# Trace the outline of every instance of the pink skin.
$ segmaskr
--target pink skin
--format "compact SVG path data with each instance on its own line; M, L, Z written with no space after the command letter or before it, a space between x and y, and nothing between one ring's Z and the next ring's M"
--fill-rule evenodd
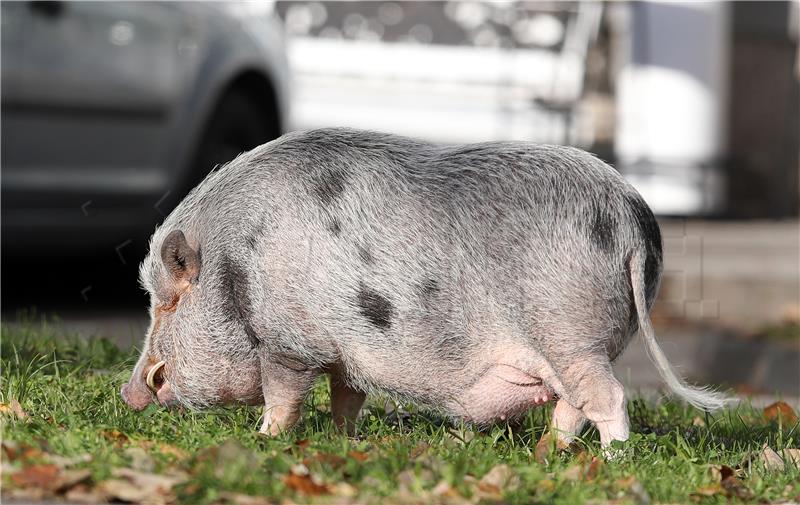
M149 368L137 366L133 373L129 382L123 385L120 392L123 399L128 406L137 411L142 410L155 400L153 393L146 385L144 379ZM171 386L168 381L164 381L158 388L155 394L155 397L162 406L169 407L177 404L177 399Z

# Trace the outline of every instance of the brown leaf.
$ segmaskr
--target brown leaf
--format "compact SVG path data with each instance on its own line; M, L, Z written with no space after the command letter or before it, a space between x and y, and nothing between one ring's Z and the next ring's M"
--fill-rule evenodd
M712 479L716 482L720 482L724 479L731 476L736 476L737 471L725 465L709 465L709 472Z
M649 495L642 484L633 475L626 478L618 480L615 483L618 488L635 499L636 503L643 504L648 504L652 502Z
M107 440L113 443L115 446L120 447L127 443L129 441L129 437L125 434L115 429L109 430L101 430L100 435Z
M585 478L590 481L595 479L601 470L604 464L603 460L596 457L592 457L591 461L586 469Z
M478 483L478 488L485 492L495 494L500 494L505 490L512 490L517 488L519 484L519 478L514 471L507 464L501 464L494 467L482 477Z
M776 452L771 448L765 444L759 456L762 463L767 470L783 470L784 466L784 461L782 457Z
M123 452L123 454L131 459L131 467L136 470L144 472L152 472L155 468L155 463L146 450L140 447L134 447L127 447Z
M769 421L775 420L779 420L783 423L789 425L794 425L798 420L797 414L791 406L782 401L777 401L764 409L764 418Z
M794 465L800 467L800 449L796 448L791 448L782 450L783 457L785 461L793 461Z
M366 453L358 451L353 450L348 452L348 456L353 459L357 461L362 463L368 460L370 458L369 457Z
M412 448L409 454L409 458L412 460L416 459L425 453L430 447L428 443L424 441L420 441L414 448Z
M267 498L230 492L222 492L219 496L227 502L237 505L270 505L271 502Z
M706 425L705 420L699 416L695 416L692 421L692 425L694 426L701 427L705 427Z
M433 496L440 497L445 499L444 503L467 503L458 491L443 479L431 489L431 493ZM437 503L440 500L436 500Z
M17 399L12 398L8 403L0 403L0 414L4 414L22 421L26 421L29 419L29 415L23 410L20 404Z
M303 464L307 466L313 461L316 461L329 466L335 469L340 467L346 463L346 459L340 456L334 454L326 453L318 453L312 457L303 459Z
M299 449L304 450L310 445L310 443L309 439L302 439L295 441L295 444Z
M327 494L330 492L328 487L313 477L309 474L305 475L299 475L295 473L290 473L284 477L284 484L291 489L302 494L312 496Z
M176 459L181 460L185 459L189 456L188 452L176 446L165 443L159 443L146 440L136 442L140 447L148 451L156 451L162 454L174 457Z
M551 479L542 479L537 484L537 489L538 489L544 492L550 492L554 491L556 486L555 482Z
M714 496L718 494L724 494L724 490L722 488L720 484L714 484L710 485L701 487L694 491L691 495L695 496L706 497Z
M53 489L62 493L67 491L79 484L89 480L91 476L91 472L87 469L81 469L79 470L66 470L61 472L57 480L53 485Z
M744 484L741 480L733 476L725 477L721 482L721 486L729 496L734 496L740 499L746 500L752 497L752 493Z
M106 501L106 496L103 492L96 488L90 487L84 484L79 484L68 490L64 496L65 499L70 502L77 502L91 504L101 503Z
M60 472L60 470L56 465L49 464L45 465L37 465L29 466L11 475L12 482L17 486L23 488L53 489L55 483Z
M561 477L569 481L576 481L580 480L583 476L583 468L581 464L574 464L560 473Z
M173 487L188 480L185 475L161 475L141 472L126 468L119 468L111 471L115 478L104 481L98 485L98 489L107 495L107 497L129 502L138 503L144 501L151 503L166 503L174 501Z
M65 457L57 455L51 454L47 454L46 458L49 462L58 466L61 468L65 468L73 466L82 463L87 463L93 460L92 455L88 454L84 454L76 456L69 457Z
M352 498L358 494L358 489L346 482L340 482L335 484L330 487L330 491L336 496Z
M125 479L109 479L99 483L97 489L107 498L134 503L140 503L149 498L155 498L150 490L140 487Z
M549 457L555 447L555 451L559 451L568 449L568 445L559 439L553 440L552 434L548 433L543 435L537 444L534 453L534 457L535 461L543 465L547 463Z

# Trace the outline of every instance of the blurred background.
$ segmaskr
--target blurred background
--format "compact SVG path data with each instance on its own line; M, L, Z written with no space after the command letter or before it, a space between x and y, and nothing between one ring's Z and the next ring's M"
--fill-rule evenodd
M643 195L658 216L665 237L666 273L654 315L667 352L693 379L729 384L743 392L800 395L800 104L800 2L619 2L473 1L84 2L41 1L0 3L1 35L2 316L5 324L19 324L20 318L56 317L70 331L111 336L125 345L139 344L147 327L146 300L135 279L152 229L214 166L293 129L348 126L393 132L443 143L516 140L576 145L613 164ZM617 366L638 387L659 383L636 342Z

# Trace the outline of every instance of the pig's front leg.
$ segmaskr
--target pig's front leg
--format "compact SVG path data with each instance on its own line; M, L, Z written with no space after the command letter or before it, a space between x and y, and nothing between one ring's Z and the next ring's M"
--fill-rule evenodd
M333 421L336 427L349 436L355 435L356 421L358 415L366 397L365 393L357 390L349 386L341 375L336 373L332 373L330 378L331 396L331 408Z
M264 409L263 422L259 432L266 435L274 436L293 427L300 417L304 398L319 374L317 370L300 367L290 366L267 359L261 358L262 385L264 400Z
M538 448L541 445L550 446L555 438L556 447L560 450L566 449L572 442L585 423L586 419L582 412L571 405L565 399L560 398L557 402L553 412L551 427L549 433L545 434L537 445Z

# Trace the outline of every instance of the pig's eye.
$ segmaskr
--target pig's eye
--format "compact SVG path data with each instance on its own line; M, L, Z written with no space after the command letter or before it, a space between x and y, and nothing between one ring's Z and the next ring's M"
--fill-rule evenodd
M166 362L162 360L157 363L148 371L146 379L146 384L149 389L154 393L156 393L164 383L163 370Z

